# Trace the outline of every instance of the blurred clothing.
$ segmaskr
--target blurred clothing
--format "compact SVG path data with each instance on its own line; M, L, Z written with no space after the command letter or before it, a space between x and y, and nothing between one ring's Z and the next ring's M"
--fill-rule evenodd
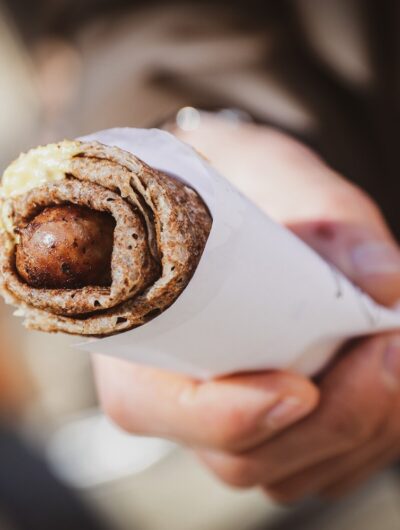
M18 435L4 427L0 427L0 510L5 516L7 522L13 530L105 530L108 526L104 523L100 523L78 496L55 478L43 458L24 442Z

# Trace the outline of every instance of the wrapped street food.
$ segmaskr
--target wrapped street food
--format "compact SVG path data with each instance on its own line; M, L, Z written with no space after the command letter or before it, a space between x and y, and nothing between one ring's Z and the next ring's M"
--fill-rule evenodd
M378 305L291 232L273 221L212 168L209 163L191 148L164 131L136 129L110 129L73 141L35 149L14 162L5 172L1 188L1 227L0 279L2 291L7 301L14 304L28 327L48 331L59 331L95 337L76 346L84 350L106 354L203 378L244 371L285 368L312 375L323 367L348 338L400 327L400 314Z
M211 218L207 208L195 191L180 181L151 168L135 156L117 147L106 146L98 142L66 141L38 148L20 156L4 173L1 190L1 288L7 300L19 307L27 327L47 331L59 331L83 335L108 335L143 324L169 306L180 294L192 276L204 248L211 225Z

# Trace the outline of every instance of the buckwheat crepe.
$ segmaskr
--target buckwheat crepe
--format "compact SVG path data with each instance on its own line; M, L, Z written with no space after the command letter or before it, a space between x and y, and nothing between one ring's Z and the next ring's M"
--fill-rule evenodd
M0 289L6 301L18 307L18 314L24 317L24 324L28 328L51 332L59 331L78 335L99 336L110 335L142 325L170 306L182 292L196 269L205 246L212 222L208 209L197 193L183 182L150 167L129 152L95 142L65 141L60 143L38 148L20 156L5 172L0 190L1 225L0 236ZM35 288L25 282L16 269L15 256L21 231L44 207L71 204L110 214L115 220L114 238L111 261L111 282L109 286L88 285L78 288Z

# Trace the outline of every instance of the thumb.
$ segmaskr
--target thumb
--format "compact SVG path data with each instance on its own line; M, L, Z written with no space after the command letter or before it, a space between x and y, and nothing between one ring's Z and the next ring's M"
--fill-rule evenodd
M289 226L295 233L322 256L337 267L347 277L378 302L385 305L392 306L400 301L400 250L381 216L377 214L373 217L365 215L364 220L342 221L336 217L334 221L321 221L303 222Z
M268 372L237 375L220 379L201 382L195 381L182 375L166 372L147 366L143 366L101 355L93 356L97 386L102 407L115 423L130 432L173 439L194 446L203 446L228 450L241 450L258 444L306 416L315 408L319 397L318 389L307 378L288 372Z

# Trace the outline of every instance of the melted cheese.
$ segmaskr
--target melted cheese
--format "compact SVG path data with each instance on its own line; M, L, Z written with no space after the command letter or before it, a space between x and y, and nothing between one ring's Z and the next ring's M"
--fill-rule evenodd
M62 179L69 170L71 157L79 153L81 148L79 142L69 141L64 141L57 144L51 144L33 149L26 153L20 155L5 171L3 175L0 191L0 197L7 199L26 192L41 185Z

